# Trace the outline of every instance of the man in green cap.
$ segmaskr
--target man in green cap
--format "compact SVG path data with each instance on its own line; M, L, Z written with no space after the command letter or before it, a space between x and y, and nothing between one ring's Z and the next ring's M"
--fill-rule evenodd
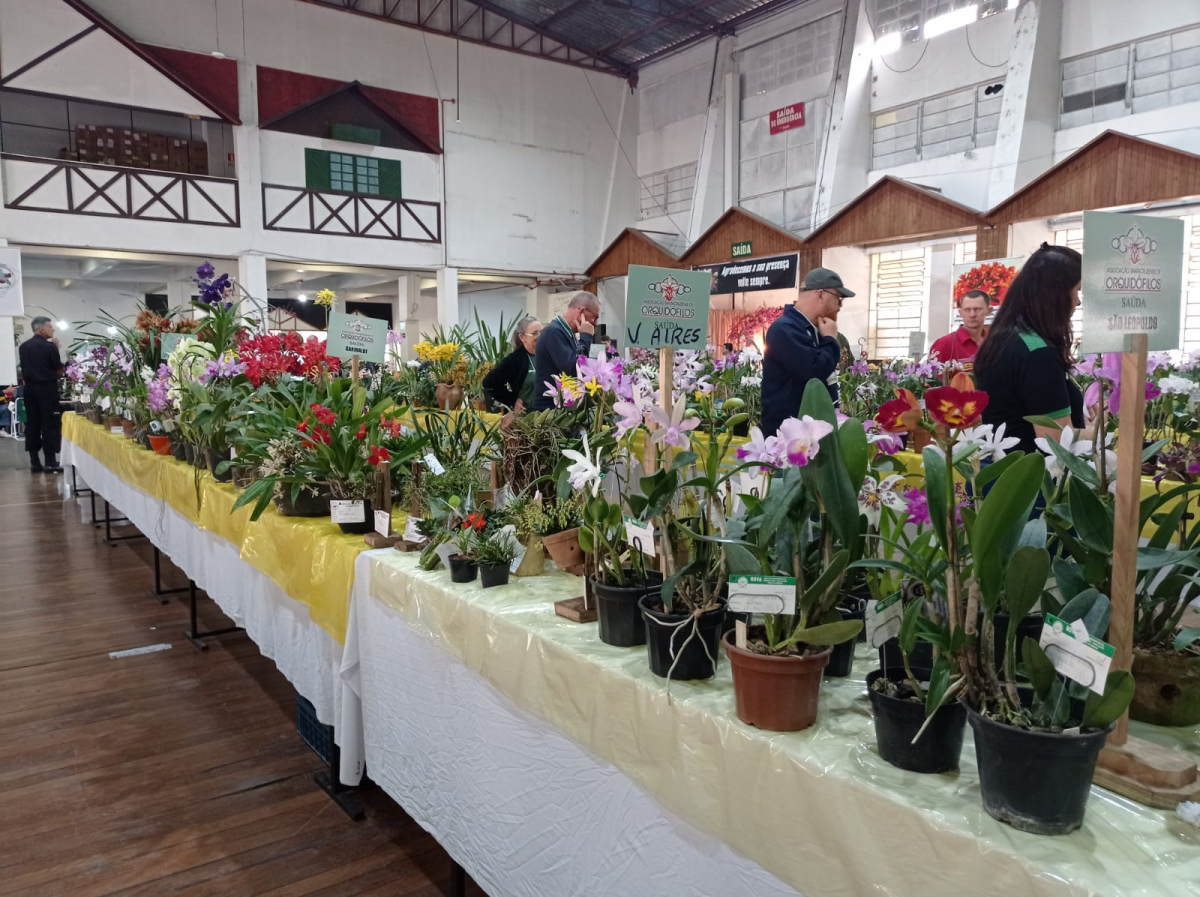
M797 416L805 387L809 380L818 379L825 382L832 398L837 401L836 375L841 351L837 338L837 316L845 299L856 294L845 287L839 275L830 269L816 268L806 274L796 299L770 327L766 333L762 383L762 433L773 436L785 418Z

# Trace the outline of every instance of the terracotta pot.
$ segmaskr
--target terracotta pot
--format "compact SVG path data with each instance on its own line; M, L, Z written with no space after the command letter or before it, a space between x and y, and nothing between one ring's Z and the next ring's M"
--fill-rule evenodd
M908 450L919 454L925 447L933 443L932 435L926 430L922 428L917 428L909 432L909 438L907 448Z
M124 422L122 418L110 415L105 417L104 422L104 426L110 429L119 427L123 427Z
M585 568L585 559L578 538L578 527L542 537L543 544L546 551L557 566L564 571L581 576Z
M525 542L526 551L519 566L512 574L517 577L538 576L544 572L545 552L541 538L534 536Z
M130 439L134 438L135 425L133 421L127 420L123 420L121 426L125 437Z
M1133 655L1132 670L1136 685L1135 695L1130 708L1130 718L1143 722L1164 726L1194 726L1200 723L1200 655L1180 654L1157 654L1135 649Z
M151 435L148 437L150 445L155 454L167 456L173 455L169 436L155 435Z
M437 383L435 394L438 408L444 410L455 410L461 407L464 397L464 391L461 386L445 383Z
M734 685L736 713L741 721L767 731L788 732L806 729L816 721L819 702L819 692L823 671L832 653L832 647L814 655L796 656L761 655L736 646L734 631L724 636L724 646L730 662Z
M473 399L471 403L472 409L476 411L485 412L487 411L487 403L485 399Z

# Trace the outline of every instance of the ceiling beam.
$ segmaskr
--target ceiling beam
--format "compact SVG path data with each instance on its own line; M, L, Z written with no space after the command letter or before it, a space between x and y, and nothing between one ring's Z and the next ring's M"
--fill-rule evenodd
M703 0L693 6L687 7L665 16L661 16L652 21L649 25L601 48L597 54L606 55L650 35L663 26L679 22L721 1L722 0Z
M745 13L733 17L722 24L724 30L721 34L732 34L740 27L762 16L767 15L784 7L802 5L810 0L770 0L770 1ZM706 34L697 34L676 42L637 59L635 65L641 67L659 59L673 54L710 36Z
M601 62L623 75L629 76L633 75L633 69L625 63L607 55L605 50L597 51L579 46L560 34L544 28L538 23L512 13L491 0L467 0L471 3L497 15L501 16L518 25L531 31L542 34L585 56ZM719 0L704 0L710 4Z

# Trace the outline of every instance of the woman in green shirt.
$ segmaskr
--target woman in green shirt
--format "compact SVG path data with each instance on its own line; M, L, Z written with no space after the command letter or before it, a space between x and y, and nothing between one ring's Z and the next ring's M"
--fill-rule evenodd
M513 336L513 351L485 376L482 382L486 392L493 401L519 412L532 405L535 386L534 364L537 341L543 325L536 317L526 316L516 323Z

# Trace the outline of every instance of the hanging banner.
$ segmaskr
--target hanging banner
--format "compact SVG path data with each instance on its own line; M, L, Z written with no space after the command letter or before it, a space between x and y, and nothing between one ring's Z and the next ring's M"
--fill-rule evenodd
M798 274L798 254L792 254L751 259L714 265L697 266L695 270L709 272L711 276L710 293L716 295L796 288Z
M1179 349L1179 336L1184 237L1184 223L1181 219L1088 211L1083 216L1084 236L1082 287L1083 309L1082 349L1087 353L1126 351L1125 335L1147 333L1149 351Z
M24 315L21 253L19 249L12 247L0 247L0 316L14 317Z
M707 343L711 275L707 272L642 266L629 266L626 297L626 346L655 349L664 347L703 350Z
M361 315L332 312L329 317L327 354L338 358L344 363L348 363L355 355L363 362L382 363L385 359L388 324L386 320L372 318Z

